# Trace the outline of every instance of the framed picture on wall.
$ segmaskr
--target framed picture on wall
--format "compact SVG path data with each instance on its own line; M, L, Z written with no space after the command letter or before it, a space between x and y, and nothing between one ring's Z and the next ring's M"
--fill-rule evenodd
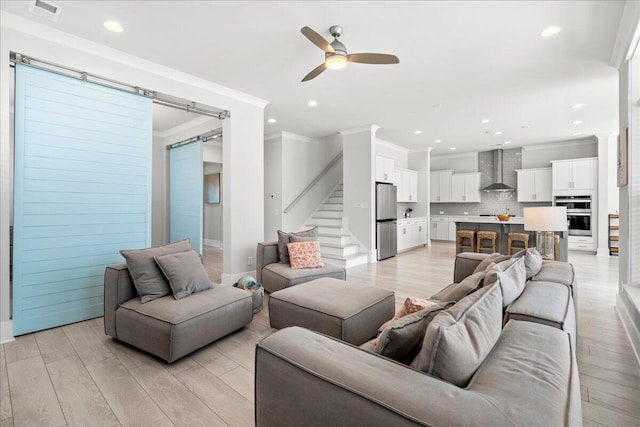
M204 187L203 185L204 193L204 199L205 203L214 204L220 203L220 173L210 174L204 175Z
M626 186L628 182L627 172L628 166L628 152L627 148L628 140L628 127L624 127L621 131L618 138L618 147L617 170L617 186L620 187Z

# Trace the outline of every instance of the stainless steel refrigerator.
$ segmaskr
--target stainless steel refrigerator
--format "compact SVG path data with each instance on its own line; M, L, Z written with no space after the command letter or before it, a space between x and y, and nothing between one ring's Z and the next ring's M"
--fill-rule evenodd
M397 187L391 184L383 183L376 183L376 237L377 259L381 260L395 256L397 252Z

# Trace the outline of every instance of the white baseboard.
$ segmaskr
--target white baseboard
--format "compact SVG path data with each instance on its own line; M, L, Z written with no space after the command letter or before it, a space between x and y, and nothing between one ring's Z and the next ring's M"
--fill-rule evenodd
M637 327L634 323L632 318L624 302L619 295L617 295L615 308L622 323L628 337L637 360L640 364L640 332Z
M212 239L203 239L203 244L207 246L210 246L220 248L223 246L221 241Z
M376 263L377 261L377 249L372 249L368 257L368 262L371 263Z
M221 278L221 283L224 285L232 285L236 283L241 277L248 276L256 277L256 273L255 269L250 271L240 273L232 274L230 274L222 273Z
M12 320L8 320L10 321L0 322L0 344L2 344L10 342L15 340L13 333Z

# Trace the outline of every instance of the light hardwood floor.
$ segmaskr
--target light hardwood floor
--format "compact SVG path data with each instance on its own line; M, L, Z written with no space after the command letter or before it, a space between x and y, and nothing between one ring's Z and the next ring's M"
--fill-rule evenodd
M0 426L122 426L165 425L188 426L195 425L214 426L218 425L253 426L253 398L254 346L257 341L272 333L266 308L256 315L250 325L170 365L104 335L101 318L18 337L16 341L0 346ZM578 307L578 357L583 404L584 426L608 426L640 425L640 369L614 309L617 284L617 258L570 254L570 261L575 265L579 280ZM356 282L369 283L395 291L397 305L407 296L429 296L452 281L454 244L436 242L430 247L417 249L380 263L363 265L348 270L348 279ZM220 252L205 251L205 262L212 279L219 281Z

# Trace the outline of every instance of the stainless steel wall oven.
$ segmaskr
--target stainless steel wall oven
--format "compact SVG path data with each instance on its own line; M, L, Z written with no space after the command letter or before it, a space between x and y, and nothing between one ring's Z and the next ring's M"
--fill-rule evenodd
M565 206L567 210L568 235L588 236L592 236L593 232L592 221L592 199L590 195L585 195L581 196L556 196L554 200L554 206Z

